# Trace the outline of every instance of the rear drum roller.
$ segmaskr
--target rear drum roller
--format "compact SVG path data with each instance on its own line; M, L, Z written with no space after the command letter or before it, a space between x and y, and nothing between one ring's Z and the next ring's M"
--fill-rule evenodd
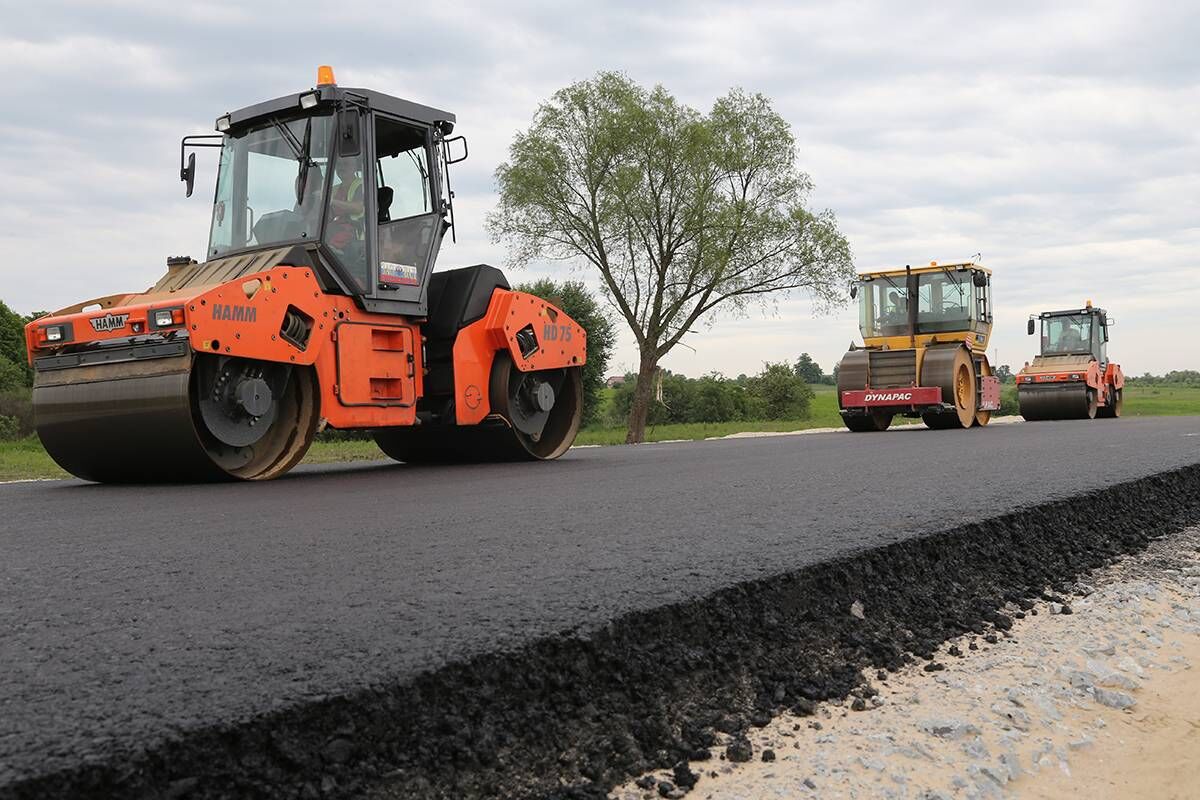
M1108 405L1098 408L1096 415L1097 418L1120 418L1123 408L1123 389L1112 389L1112 401Z
M428 425L376 430L375 441L390 458L407 463L459 463L554 459L566 452L574 441L580 427L582 411L582 380L580 367L524 372L518 371L508 352L500 352L493 363L489 393L492 415L478 426Z
M894 415L886 412L874 411L867 414L843 414L842 419L848 430L852 432L881 432L887 430L891 423Z
M926 412L922 414L922 419L928 427L935 429L968 428L977 423L978 401L974 363L970 354L964 346L931 348L926 351L923 362L920 382L922 386L938 386L942 391L943 404L953 405L953 410L942 412Z
M989 423L993 412L989 410L978 409L975 416L974 426L985 426ZM980 378L990 376L994 374L986 357L982 357L978 364Z

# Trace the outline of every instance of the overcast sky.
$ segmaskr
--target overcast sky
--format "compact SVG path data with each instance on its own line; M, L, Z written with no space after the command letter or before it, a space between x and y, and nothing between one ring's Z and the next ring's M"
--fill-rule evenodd
M1036 343L1024 335L1024 319L1037 310L1079 306L1089 297L1118 319L1109 352L1132 374L1200 367L1200 12L1195 2L1063 3L656 3L282 2L0 2L0 250L0 298L20 312L55 308L96 296L146 288L160 276L167 254L203 254L216 160L201 153L197 193L188 201L177 178L179 137L212 131L213 118L228 110L312 86L317 64L332 64L340 84L364 86L454 111L472 152L456 173L458 244L443 247L440 267L507 260L483 231L484 216L494 203L492 174L516 131L527 126L538 104L557 88L605 69L623 70L640 83L662 83L684 101L703 110L732 86L764 92L795 128L800 163L815 181L814 206L835 210L860 270L981 256L994 273L997 363L1022 364ZM818 317L798 295L767 314L717 318L665 359L666 367L689 374L756 372L763 362L810 352L828 372L858 332L853 311ZM509 275L514 281L546 274L595 280L590 273L547 264ZM611 373L635 366L635 354L625 334Z

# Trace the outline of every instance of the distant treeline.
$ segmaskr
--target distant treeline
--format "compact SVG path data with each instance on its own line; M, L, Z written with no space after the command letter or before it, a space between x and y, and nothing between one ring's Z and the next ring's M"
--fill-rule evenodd
M699 378L691 378L665 370L661 370L652 390L657 401L651 404L649 424L688 423L801 419L809 415L813 392L807 380L797 370L795 365L784 363L767 363L761 372L753 376L741 375L730 379L716 372ZM636 384L636 376L628 374L622 384L617 386L605 420L608 425L621 425L629 413Z
M1147 372L1140 376L1126 376L1126 384L1151 386L1160 385L1200 387L1200 371L1192 370L1173 370L1160 377Z

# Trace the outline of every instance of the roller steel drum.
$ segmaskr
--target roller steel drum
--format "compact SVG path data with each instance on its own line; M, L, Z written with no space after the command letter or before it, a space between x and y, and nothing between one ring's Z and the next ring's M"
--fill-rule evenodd
M978 402L974 364L970 354L964 347L956 345L948 347L930 347L925 353L921 370L920 385L925 386L937 386L941 388L943 403L954 405L954 410L943 413L924 413L921 417L928 427L937 429L952 428L968 428L978 423Z
M1068 384L1019 387L1018 394L1020 413L1028 421L1079 419L1091 419L1097 416L1097 400L1095 392L1086 383L1078 382Z
M188 354L178 356L42 370L37 373L33 395L36 429L45 449L60 466L77 477L96 482L129 483L182 482L272 478L285 472L300 461L314 437L318 418L317 400L311 372L291 368L274 393L253 391L259 384L245 378L244 371L258 369L256 362ZM261 413L258 418L267 420L259 430L238 440L219 428L215 433L210 425L223 408L230 408L237 388L243 390L239 403ZM222 399L224 404L202 414L198 396ZM226 390L215 385L220 375L227 375ZM241 424L250 417L241 412L231 424ZM229 382L230 373L241 380Z
M408 463L464 463L554 459L566 452L574 441L581 423L582 405L581 369L573 368L524 373L517 370L507 353L500 353L493 364L490 389L492 416L479 425L423 425L375 430L375 440L384 453L395 460Z

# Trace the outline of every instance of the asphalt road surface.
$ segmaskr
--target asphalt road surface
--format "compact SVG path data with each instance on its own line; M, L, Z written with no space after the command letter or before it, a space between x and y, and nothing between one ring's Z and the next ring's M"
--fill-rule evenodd
M67 481L0 485L0 785L213 724L370 685L398 683L453 660L560 631L596 627L615 615L709 593L720 587L1200 461L1200 416L1025 424L968 431L901 430L871 435L831 434L575 450L555 463L445 467L375 464L303 469L274 483L151 487L107 487Z

